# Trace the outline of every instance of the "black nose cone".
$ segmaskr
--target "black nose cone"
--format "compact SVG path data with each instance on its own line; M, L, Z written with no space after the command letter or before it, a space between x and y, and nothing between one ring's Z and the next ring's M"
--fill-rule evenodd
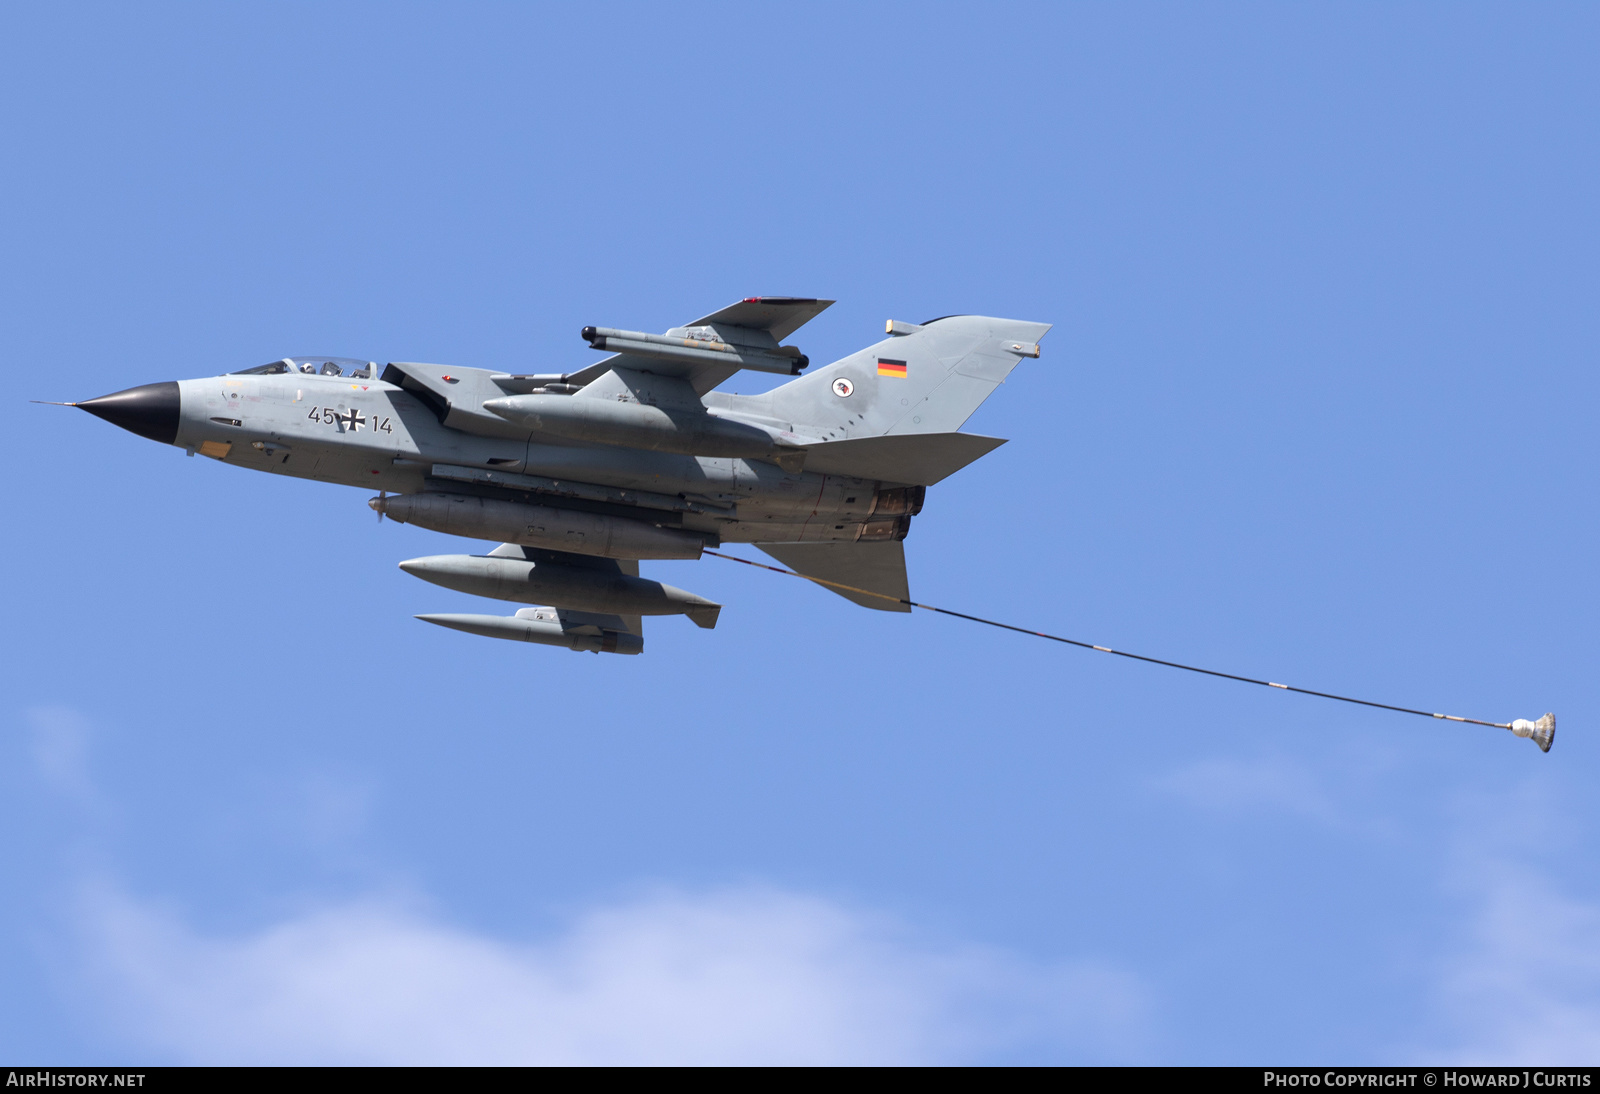
M169 382L141 386L89 400L78 402L77 406L115 425L157 442L171 444L175 442L179 424L180 396L178 382Z

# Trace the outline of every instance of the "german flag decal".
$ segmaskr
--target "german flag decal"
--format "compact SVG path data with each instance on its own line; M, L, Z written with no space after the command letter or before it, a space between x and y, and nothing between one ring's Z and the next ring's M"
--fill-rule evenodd
M907 363L904 361L879 358L877 364L877 372L879 376L902 378L907 378Z

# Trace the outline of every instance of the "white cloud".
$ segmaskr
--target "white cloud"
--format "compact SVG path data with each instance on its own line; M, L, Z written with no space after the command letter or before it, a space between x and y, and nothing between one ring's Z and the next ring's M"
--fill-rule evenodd
M205 937L171 915L102 886L85 895L94 991L138 1043L195 1063L559 1064L933 1063L966 1061L1027 1044L1052 1044L1065 1058L1111 1060L1134 1053L1144 1017L1140 988L1127 974L1092 964L1043 969L990 950L916 945L890 923L814 897L757 888L656 896L592 912L554 942L516 945L455 928L391 903L357 903L313 912L238 938Z
M1483 865L1481 904L1466 945L1446 963L1440 991L1441 1010L1451 1026L1453 1047L1428 1057L1471 1063L1505 1065L1600 1064L1600 908L1564 895L1546 878L1527 868L1502 862Z
M194 1063L555 1064L610 1063L906 1063L963 1061L1030 1045L1049 1045L1072 1058L1114 1061L1138 1050L1146 1023L1141 991L1133 976L1091 962L1046 968L988 948L920 943L895 922L813 896L756 886L692 894L669 892L590 911L553 939L531 944L495 938L447 924L400 900L368 899L320 908L243 935L207 935L170 910L133 898L113 884L82 888L74 947L84 995L136 1045ZM37 773L43 782L86 815L104 807L89 767L91 736L86 720L67 708L29 711ZM347 847L370 819L370 790L317 775L293 798L314 843Z
M1568 827L1575 810L1562 807L1554 784L1529 782L1505 792L1461 802L1452 880L1473 910L1440 963L1437 1000L1441 1049L1422 1049L1417 1058L1506 1065L1600 1064L1600 903L1577 896L1556 877L1562 866L1583 866L1592 856L1581 834ZM1568 871L1569 878L1586 878L1586 871Z

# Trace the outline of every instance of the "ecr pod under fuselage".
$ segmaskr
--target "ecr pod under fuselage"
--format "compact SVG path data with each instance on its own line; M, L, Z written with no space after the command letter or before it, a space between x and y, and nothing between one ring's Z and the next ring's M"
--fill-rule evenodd
M731 542L843 541L902 538L909 521L885 518L907 512L900 496L906 488L857 476L782 468L777 453L794 452L764 433L747 456L697 454L607 443L597 436L556 444L561 435L544 433L486 412L471 416L472 433L444 424L462 414L441 416L414 391L378 378L289 373L261 375L240 374L151 385L80 405L132 431L234 466L401 495L473 490L439 478L441 468L473 468L604 487L610 490L701 502L664 514L647 502L630 506L640 522L660 526L668 516L673 530ZM689 540L667 549L664 537L650 537L653 549L673 552L635 557L691 558ZM569 512L562 498L528 494L526 499ZM487 384L487 370L462 370L463 376ZM708 419L736 431L746 427L708 414ZM610 515L626 521L631 515L617 510ZM540 396L572 402L573 396Z
M700 559L707 536L658 527L640 520L574 510L462 494L426 493L370 499L369 506L391 519L448 534L616 559Z

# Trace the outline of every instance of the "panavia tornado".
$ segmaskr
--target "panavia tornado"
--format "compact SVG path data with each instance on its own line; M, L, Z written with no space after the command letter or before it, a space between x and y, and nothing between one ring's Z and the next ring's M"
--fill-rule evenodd
M950 316L919 324L889 321L885 339L819 370L783 340L834 302L817 299L755 296L662 334L585 326L583 340L609 355L573 373L521 374L434 364L369 362L333 357L290 357L216 377L149 384L73 404L132 433L239 467L375 490L370 506L391 520L500 544L486 554L443 554L400 562L406 573L467 594L530 605L512 615L432 614L416 618L468 633L596 652L636 654L643 650L642 616L682 614L706 629L715 625L721 605L639 575L639 560L696 558L725 542L748 542L802 574L851 587L839 593L869 609L910 611L903 541L930 487L1005 442L958 430L1023 358L1036 357L1048 324L975 316ZM797 377L764 394L744 396L714 390L740 369Z

